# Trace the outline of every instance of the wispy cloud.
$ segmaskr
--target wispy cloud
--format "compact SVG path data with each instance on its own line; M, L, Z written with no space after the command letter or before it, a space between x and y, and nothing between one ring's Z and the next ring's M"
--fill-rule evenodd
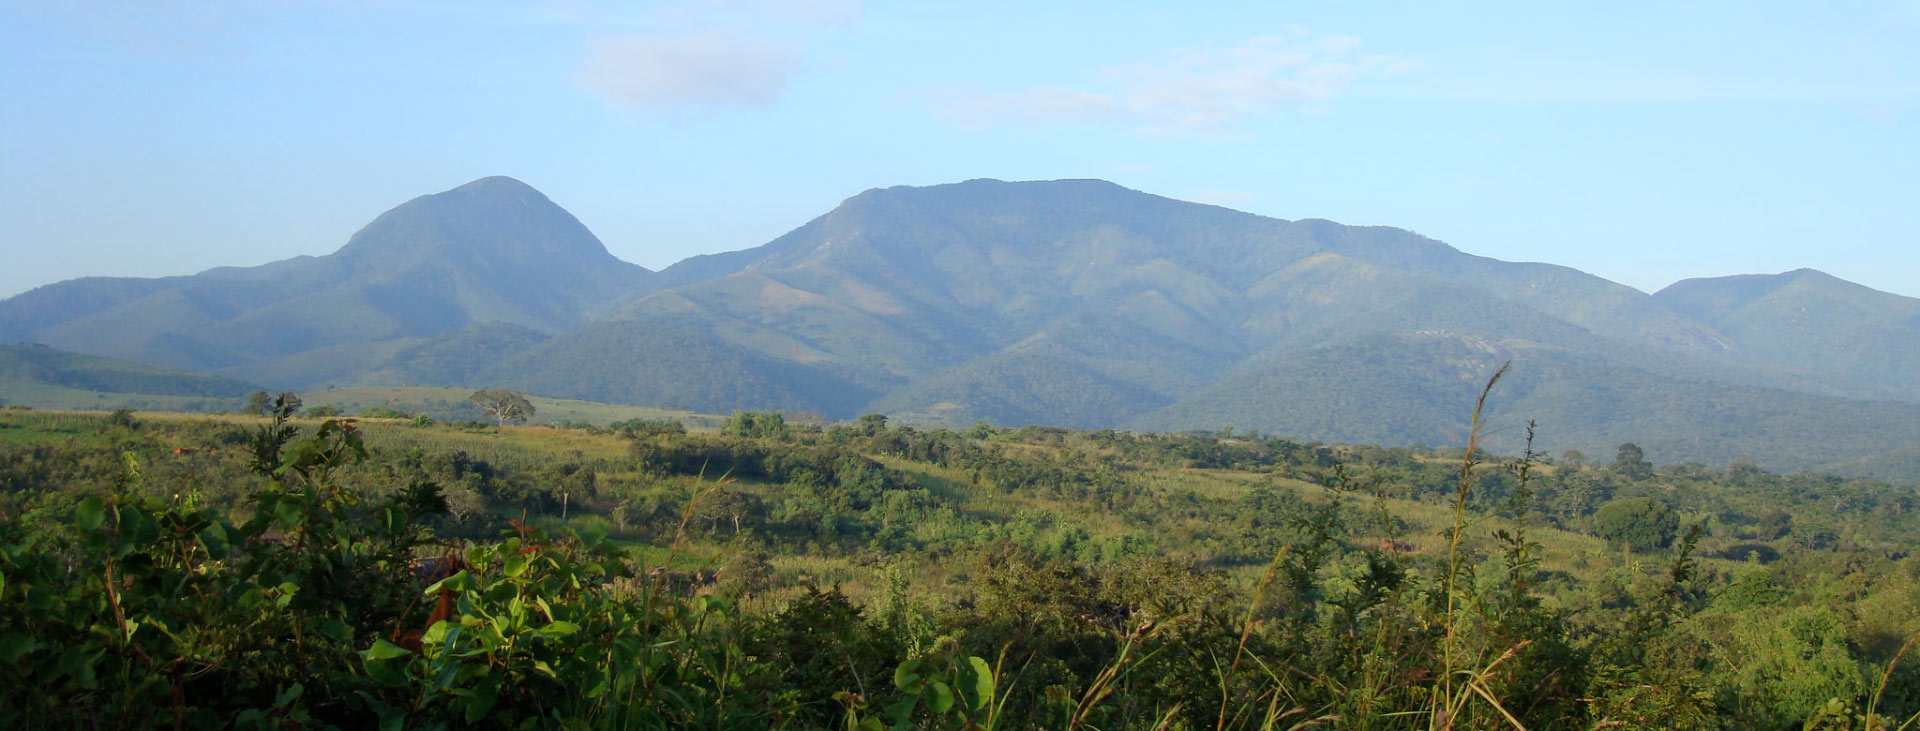
M636 23L652 30L592 40L578 78L586 89L614 103L637 108L678 107L764 107L774 102L802 62L818 31L850 24L862 17L858 0L689 0L649 7Z
M937 114L969 125L1122 123L1145 131L1167 133L1194 131L1218 134L1255 117L1294 107L1306 107L1333 98L1359 80L1395 73L1409 67L1408 62L1388 55L1362 53L1362 40L1351 36L1296 35L1257 37L1235 46L1179 49L1156 61L1098 69L1086 84L1075 86L1040 86L1009 92L953 92L934 103Z
M635 35L599 41L590 52L581 73L581 81L591 90L617 103L638 106L688 104L717 107L767 105L777 96L800 56L796 49L775 41L740 36L699 34L684 36Z

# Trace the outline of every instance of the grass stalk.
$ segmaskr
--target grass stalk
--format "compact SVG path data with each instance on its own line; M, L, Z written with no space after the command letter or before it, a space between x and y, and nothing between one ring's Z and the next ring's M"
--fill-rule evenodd
M1454 686L1454 677L1459 660L1456 656L1457 634L1457 582L1461 562L1460 547L1466 524L1466 506L1474 485L1474 472L1483 424L1484 408L1489 395L1497 383L1511 368L1511 360L1500 366L1489 378L1478 397L1470 419L1468 437L1455 488L1452 529L1449 540L1447 571L1444 587L1446 599L1446 612L1442 619L1444 630L1441 685L1433 702L1433 713L1429 720L1430 728L1452 728L1456 709L1457 692Z

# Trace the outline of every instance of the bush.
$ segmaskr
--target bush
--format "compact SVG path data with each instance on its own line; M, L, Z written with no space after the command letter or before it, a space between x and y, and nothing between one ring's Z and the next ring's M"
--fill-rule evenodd
M1679 531L1679 517L1670 505L1652 498L1630 498L1611 501L1601 506L1594 516L1595 533L1606 540L1623 544L1635 551L1647 552L1666 548L1672 544Z

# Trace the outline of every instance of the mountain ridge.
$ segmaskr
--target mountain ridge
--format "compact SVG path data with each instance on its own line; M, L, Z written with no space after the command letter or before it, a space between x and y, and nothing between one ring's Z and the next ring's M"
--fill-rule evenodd
M1460 343L1492 343L1552 372L1546 386L1527 389L1527 407L1569 422L1556 444L1590 451L1622 433L1596 399L1616 398L1644 406L1630 415L1655 431L1636 441L1676 459L1720 459L1723 451L1682 432L1715 426L1692 414L1767 415L1779 429L1834 435L1839 452L1824 462L1737 429L1728 440L1777 453L1777 466L1907 464L1843 441L1860 432L1822 421L1822 408L1863 414L1890 439L1920 441L1917 341L1897 337L1920 325L1920 303L1811 272L1682 282L1652 295L1558 264L1491 260L1400 228L1272 218L1144 193L1101 180L1003 181L985 178L934 186L871 188L759 247L688 258L655 273L616 259L580 221L524 182L496 176L406 202L374 219L333 254L155 280L73 279L0 302L0 337L28 336L288 387L406 381L439 386L503 385L554 395L721 411L742 407L814 411L838 418L876 409L937 424L980 419L1090 427L1208 428L1230 412L1241 429L1439 443L1455 435L1434 395L1462 389ZM1382 412L1355 399L1368 392L1400 409ZM1286 395L1286 408L1251 389ZM1807 357L1822 347L1848 357Z

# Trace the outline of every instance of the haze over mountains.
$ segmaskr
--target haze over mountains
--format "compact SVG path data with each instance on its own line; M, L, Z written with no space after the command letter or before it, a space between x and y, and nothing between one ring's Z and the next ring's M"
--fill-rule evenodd
M1920 469L1920 302L1808 271L1685 281L1652 295L1562 266L1488 260L1401 229L1273 219L1141 193L1093 179L1013 183L991 181L871 190L760 248L689 259L657 273L617 260L570 214L518 180L490 178L415 200L378 217L335 254L163 279L79 279L42 287L0 303L0 342L32 342L288 388L362 384L503 385L546 395L714 411L765 408L815 411L838 418L875 410L918 421L1164 429L1237 429L1332 441L1457 444L1476 389L1501 361L1516 363L1493 400L1496 448L1514 450L1527 418L1540 421L1540 447L1610 455L1613 445L1635 440L1656 460L1723 463L1742 453L1770 469L1824 468L1911 480Z

